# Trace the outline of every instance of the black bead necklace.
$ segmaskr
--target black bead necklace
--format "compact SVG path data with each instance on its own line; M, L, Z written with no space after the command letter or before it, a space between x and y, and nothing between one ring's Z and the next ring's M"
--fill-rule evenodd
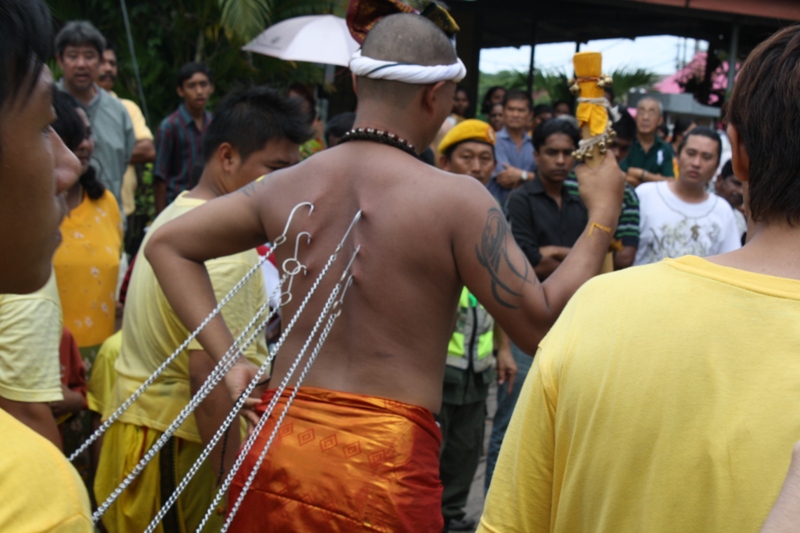
M394 147L404 151L416 158L419 158L415 148L410 142L392 133L385 131L372 128L357 128L349 131L342 136L339 142L341 144L346 142L359 140L370 141Z

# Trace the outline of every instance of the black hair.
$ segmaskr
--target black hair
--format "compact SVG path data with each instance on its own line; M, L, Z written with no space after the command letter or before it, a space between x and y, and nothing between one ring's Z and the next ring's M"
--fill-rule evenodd
M706 127L698 126L686 133L678 149L678 154L680 154L684 148L689 138L693 136L700 136L708 138L716 142L717 144L717 161L720 161L722 149L722 142L719 134L715 131Z
M506 92L503 102L504 107L511 101L524 101L528 104L528 109L531 110L533 106L530 95L526 92L521 90L514 89Z
M117 52L117 48L115 43L107 38L106 37L105 44L105 50L109 50L114 52L116 56Z
M615 92L613 88L613 86L607 86L603 88L604 92L604 93L608 93L610 96L610 100L609 98L610 104L614 105L613 104L615 99Z
M669 132L668 128L666 124L662 122L657 128L657 131L660 131L665 139L669 137Z
M288 87L288 92L292 93L296 93L297 97L302 98L307 103L309 110L309 122L312 123L318 117L317 106L317 101L313 90L307 85L298 83L294 83Z
M13 99L21 94L27 97L34 88L46 59L52 55L52 21L49 9L42 0L3 0L0 4L0 110L4 107L7 100Z
M456 88L455 93L463 92L468 94L467 95L469 96L469 93L466 87L461 85L458 85Z
M723 166L721 170L719 175L721 179L726 179L731 176L734 176L732 165L732 160L729 159Z
M553 109L550 105L544 104L537 104L533 109L533 117L537 117L543 114L553 114Z
M501 86L494 86L489 88L485 94L481 107L481 110L484 115L488 115L490 112L492 105L493 105L491 101L494 94L499 90L505 91L505 88Z
M565 103L568 107L570 115L572 112L572 105L569 101L565 100L560 100L553 103L552 106L554 110L560 105Z
M97 51L99 56L102 56L106 46L106 41L102 34L91 22L83 20L69 21L65 25L58 33L55 40L56 53L58 57L62 57L67 46L93 46Z
M736 128L750 161L747 202L751 219L756 222L782 219L791 224L800 224L800 137L795 133L800 115L800 101L797 96L800 85L797 74L800 67L800 26L794 25L780 30L759 45L751 52L738 74L728 109L729 122Z
M188 62L181 66L178 71L177 78L177 87L182 88L185 81L189 80L193 76L198 73L204 74L208 79L210 83L213 83L212 73L210 68L206 64L195 62Z
M686 131L694 122L690 117L682 116L677 118L673 127L673 140L678 135L683 135Z
M214 117L203 137L203 154L205 161L210 161L221 144L228 143L239 152L242 160L246 160L251 154L264 148L268 141L275 139L287 139L296 144L302 144L311 138L313 134L298 102L294 99L282 96L278 91L264 86L244 90L240 89L230 92L217 107Z
M636 125L635 121L626 108L619 106L620 118L618 121L614 122L612 128L616 134L616 137L623 140L633 141L636 135Z
M328 122L325 129L325 137L327 142L331 136L340 138L348 131L352 129L355 121L356 116L355 113L349 112L345 112L334 116Z
M69 149L74 153L86 137L86 129L82 117L77 113L77 108L86 109L83 105L69 93L58 89L54 90L53 105L58 119L51 126ZM98 180L96 169L90 165L87 170L79 179L80 184L86 192L90 199L96 200L102 197L107 188Z
M55 88L53 96L53 106L57 119L53 122L52 127L70 151L75 152L86 136L86 129L81 116L78 114L77 109L82 106L77 99L68 93Z
M571 121L552 118L538 125L533 132L532 140L534 148L537 152L546 142L549 137L555 134L564 134L571 138L576 149L580 140L580 131Z

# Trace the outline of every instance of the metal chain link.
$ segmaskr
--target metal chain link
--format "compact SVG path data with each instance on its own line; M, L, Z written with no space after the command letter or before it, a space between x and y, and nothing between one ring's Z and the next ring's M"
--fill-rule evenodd
M360 249L360 245L355 250L340 279L334 287L333 291L316 322L299 355L283 380L279 389L280 393L275 394L268 407L268 411L263 414L258 424L239 453L238 457L212 502L197 529L196 533L201 533L203 529L222 499L235 475L241 467L248 451L252 446L258 434L271 413L278 398L285 388L322 322L325 316L329 313L342 284L350 270L354 260ZM301 304L289 325L293 326L320 283L324 275L337 258L354 226L360 219L363 211L359 210L352 221L345 234ZM279 351L289 332L287 330L281 337L274 351L272 358ZM352 275L345 281L345 290L351 285ZM251 382L251 388L255 384Z
M214 309L189 336L137 389L78 449L70 455L69 462L73 461L95 441L106 432L111 425L125 412L188 346L207 325L221 310L244 286L274 250L274 247L270 252L259 260L217 305Z
M336 320L342 314L340 309L328 318L328 322L324 328L314 349L301 373L271 434L254 467L229 513L225 522L220 533L225 533L230 526L263 461L267 454L298 391L326 340ZM245 457L256 440L252 437L246 444L247 448L240 451L240 457ZM280 398L287 387L283 386L280 390L275 393L273 399ZM271 409L262 416L262 420L266 420L272 413L274 406L271 401ZM260 432L263 427L253 432L254 437Z

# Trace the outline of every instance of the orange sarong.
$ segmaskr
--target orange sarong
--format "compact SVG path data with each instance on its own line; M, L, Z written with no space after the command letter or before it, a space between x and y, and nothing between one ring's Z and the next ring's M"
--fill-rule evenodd
M432 414L424 408L386 399L312 388L303 387L298 392L232 524L231 532L389 532L440 533L443 528L441 509L442 486L439 477L439 457L441 434ZM291 391L287 390L280 399L274 411L233 482L229 502L235 502L269 437ZM258 409L262 414L274 394L275 390L266 392Z

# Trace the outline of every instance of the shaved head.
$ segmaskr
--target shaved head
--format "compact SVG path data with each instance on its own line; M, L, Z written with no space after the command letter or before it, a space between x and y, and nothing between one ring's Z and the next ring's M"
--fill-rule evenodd
M373 59L426 66L449 65L457 63L457 54L451 41L441 29L425 17L413 14L394 14L380 20L369 33L362 47L362 55ZM421 87L397 81L375 80L359 77L358 82L360 99L378 98L388 104L403 106L409 102Z

